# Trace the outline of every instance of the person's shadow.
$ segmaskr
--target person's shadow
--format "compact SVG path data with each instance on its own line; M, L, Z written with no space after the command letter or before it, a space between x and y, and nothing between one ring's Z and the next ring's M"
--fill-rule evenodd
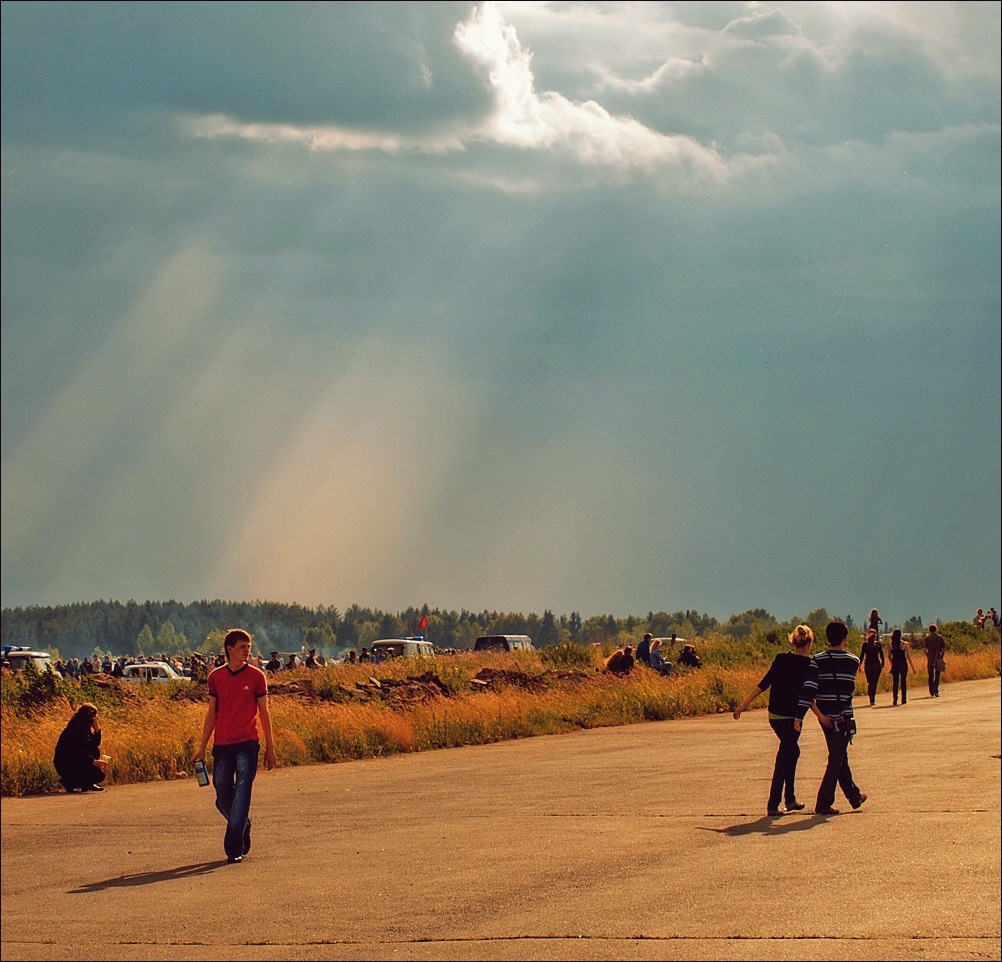
M719 828L696 826L700 830L722 834L732 837L739 837L753 834L772 835L781 835L811 829L827 821L826 817L788 815L780 817L763 816L751 822L744 822Z
M218 867L227 865L227 861L223 859L218 861L197 863L156 872L150 872L120 875L106 880L84 884L75 889L70 890L69 894L87 894L102 891L110 888L138 886L187 878L207 873Z

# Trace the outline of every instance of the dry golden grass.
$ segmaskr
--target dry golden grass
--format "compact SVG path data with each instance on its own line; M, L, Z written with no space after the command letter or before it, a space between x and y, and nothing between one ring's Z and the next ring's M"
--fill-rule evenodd
M730 712L761 680L765 664L720 667L712 665L666 678L639 666L626 678L596 670L602 653L595 654L595 663L580 671L547 671L537 655L462 655L421 662L402 660L380 664L284 672L272 679L271 711L280 766L336 762L558 733L574 730ZM170 691L147 691L139 698L131 691L100 706L103 730L102 750L113 757L106 785L189 777L189 761L201 732L206 705ZM7 680L1 710L0 795L13 796L60 791L51 761L56 741L76 704L90 699L70 682L38 706L15 705L15 684ZM981 650L948 655L945 683L999 676L1000 650L996 643ZM367 683L371 677L399 682L420 677L437 679L435 696L402 703L381 700L382 694ZM915 652L911 685L917 689L926 682L925 657ZM482 687L470 681L485 667L506 675ZM890 677L884 673L878 691L890 692ZM865 693L865 678L858 676L857 693ZM765 707L765 695L753 707Z

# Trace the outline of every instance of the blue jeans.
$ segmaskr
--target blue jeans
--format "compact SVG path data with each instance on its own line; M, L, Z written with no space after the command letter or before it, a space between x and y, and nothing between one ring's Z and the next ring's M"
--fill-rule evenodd
M260 745L258 741L254 740L228 745L213 745L213 782L216 793L216 807L227 820L227 826L224 838L224 850L227 857L242 856L245 852L245 833L249 831L251 824L249 814L253 782L256 775Z
M795 728L793 719L774 719L769 722L780 742L776 757L773 776L767 806L768 810L779 810L781 798L785 795L785 800L788 805L796 804L795 780L797 764L800 756L799 741L800 731Z
M861 796L861 792L854 782L847 755L850 742L850 737L822 724L821 728L827 744L828 752L827 765L817 794L816 809L822 811L831 808L834 802L836 786L840 787L847 800L854 806L858 806Z

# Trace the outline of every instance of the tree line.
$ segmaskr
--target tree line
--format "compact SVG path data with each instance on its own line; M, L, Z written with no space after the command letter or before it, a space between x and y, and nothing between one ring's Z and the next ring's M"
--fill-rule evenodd
M490 611L449 610L423 605L394 613L352 604L347 609L263 601L237 602L219 600L121 602L104 600L47 607L4 608L0 614L1 644L47 650L62 658L80 658L108 654L114 656L186 655L196 651L214 655L219 649L222 633L233 626L250 630L259 654L315 648L328 657L339 657L346 651L367 646L376 639L423 635L440 649L471 649L477 636L488 634L528 634L539 648L568 643L628 643L640 632L649 631L656 636L703 637L716 632L742 639L754 633L777 632L802 621L822 629L830 615L820 608L801 619L781 623L762 607L731 616L726 622L696 610L662 611L619 618L607 613L584 618L577 612L557 615L546 609L543 614ZM911 618L903 627L907 630L921 628L921 618ZM418 626L427 617L427 628Z

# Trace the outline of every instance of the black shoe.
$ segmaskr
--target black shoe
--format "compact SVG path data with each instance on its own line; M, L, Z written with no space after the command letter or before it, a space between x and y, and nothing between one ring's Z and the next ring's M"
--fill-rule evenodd
M244 856L240 855L236 855L232 856L228 856L227 861L229 864L238 863L242 862Z
M102 792L104 790L102 786L96 784L87 786L82 791Z
M785 807L787 812L798 811L802 811L805 807L805 803L800 803L796 801L792 803L787 803Z
M248 854L251 848L251 825L249 821L245 828L243 839L243 853L244 855Z
M858 800L854 804L853 802L851 806L854 811L858 809L867 801L868 795L861 793Z
M786 813L778 809L768 809L766 814L770 817L779 817Z
M816 809L814 814L817 816L835 816L841 814L840 810L833 808L829 807L824 809Z

